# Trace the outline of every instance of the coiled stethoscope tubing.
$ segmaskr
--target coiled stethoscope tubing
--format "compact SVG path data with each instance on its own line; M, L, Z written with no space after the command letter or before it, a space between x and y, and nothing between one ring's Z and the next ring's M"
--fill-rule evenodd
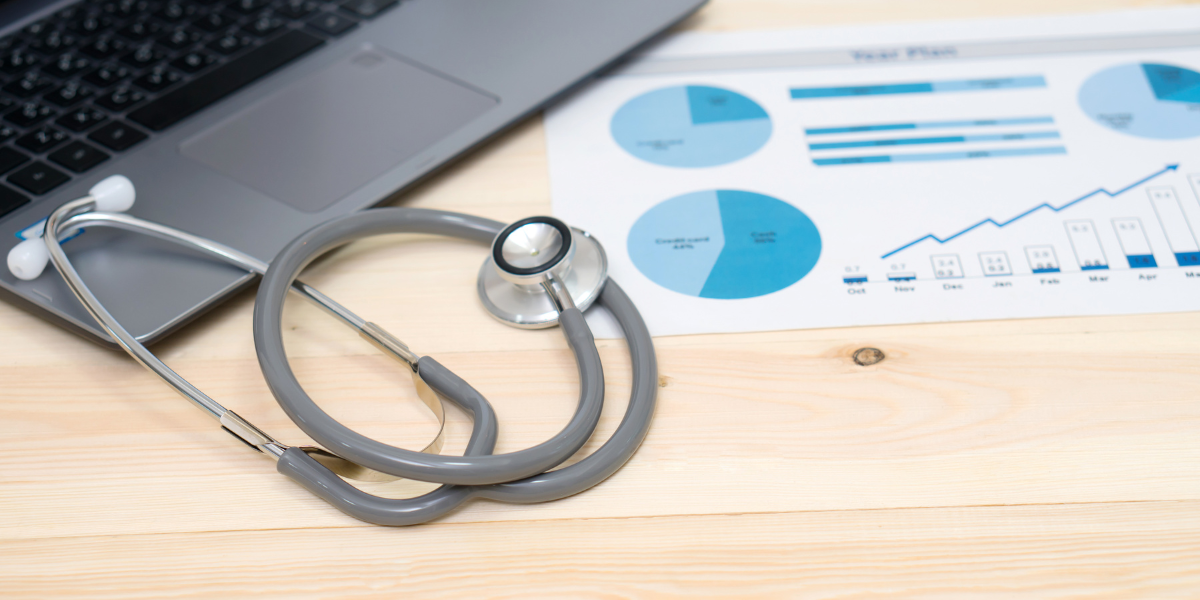
M89 196L64 204L46 221L45 252L89 311L125 350L188 398L221 421L223 428L277 461L277 470L353 517L384 525L409 525L437 518L473 497L523 503L548 501L578 493L604 480L628 460L647 435L657 396L657 366L651 338L634 304L606 274L572 270L571 259L580 245L604 259L598 243L582 232L543 216L508 226L487 219L442 211L402 208L377 209L340 218L314 228L289 244L270 266L226 246L178 230L112 211L127 210L133 201L133 185L119 175L93 187ZM372 235L402 232L433 233L494 244L481 274L492 264L513 287L499 287L481 277L479 291L486 307L500 320L525 327L560 324L575 355L581 378L581 399L576 414L561 433L532 449L492 456L497 434L495 414L483 396L430 357L419 357L393 337L294 278L304 266L322 253L353 240ZM107 226L140 232L190 247L263 276L254 312L254 337L264 375L281 406L308 435L325 444L334 455L284 445L212 400L164 365L106 311L76 272L59 244L59 238L86 226ZM317 303L413 369L415 383L424 384L473 415L474 424L464 457L444 457L391 447L349 430L320 410L297 383L282 348L281 316L283 300L289 289ZM592 434L599 417L603 393L603 373L593 339L573 295L606 305L625 333L633 366L632 394L626 413L613 435L598 450L573 465L547 473L575 453ZM378 473L449 484L414 499L387 499L365 493L336 476L331 468L345 475L361 474L367 468L367 479ZM510 246L520 252L541 239L550 258L530 268L511 260ZM25 263L37 265L37 251L25 241ZM551 302L557 315L529 310Z

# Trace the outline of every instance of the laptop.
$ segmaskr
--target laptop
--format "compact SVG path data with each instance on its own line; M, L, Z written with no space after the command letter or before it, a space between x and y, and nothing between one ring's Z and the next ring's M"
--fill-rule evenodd
M132 214L210 238L268 261L294 236L326 220L379 204L538 109L699 8L704 0L90 0L80 1L0 0L0 241L1 252L40 230L42 220L58 205L78 197L107 175L124 174L136 184L138 198ZM114 316L145 343L155 342L255 281L254 276L165 242L94 227L64 245L85 280ZM0 272L0 297L100 343L109 341L52 268L35 281L18 281L5 269Z

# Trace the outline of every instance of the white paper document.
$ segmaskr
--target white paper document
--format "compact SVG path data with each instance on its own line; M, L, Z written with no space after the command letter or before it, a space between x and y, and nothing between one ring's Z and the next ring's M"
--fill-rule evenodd
M1200 10L1176 9L1078 17L676 36L604 78L546 115L555 216L598 237L607 250L611 276L633 297L654 335L1030 317L1187 311L1200 307Z

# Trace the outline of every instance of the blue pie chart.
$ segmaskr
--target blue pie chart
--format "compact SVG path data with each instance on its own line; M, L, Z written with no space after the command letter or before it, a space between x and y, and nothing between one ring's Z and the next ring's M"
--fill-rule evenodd
M1115 66L1096 73L1082 85L1079 94L1079 103L1084 112L1095 121L1108 128L1138 137L1154 139L1184 139L1200 135L1200 74L1193 70L1173 65L1150 63L1137 63Z
M642 215L631 228L627 243L630 257L640 272L662 287L690 296L715 299L745 299L772 293L793 285L810 272L818 261L822 246L819 232L812 220L797 208L776 198L748 191L728 190L712 190L689 193L661 202Z
M631 99L618 109L612 120L611 132L618 145L637 158L656 164L673 167L698 168L725 164L748 156L763 146L771 136L772 124L767 112L750 98L726 89L704 86L675 86L652 91Z

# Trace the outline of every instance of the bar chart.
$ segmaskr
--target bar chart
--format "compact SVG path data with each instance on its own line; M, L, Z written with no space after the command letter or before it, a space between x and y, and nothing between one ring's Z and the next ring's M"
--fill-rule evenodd
M1041 203L1006 219L986 218L946 235L929 233L882 254L880 260L891 264L914 253L927 255L931 266L927 273L891 271L877 281L915 281L922 279L986 278L1052 274L1076 271L1083 273L1119 270L1142 270L1200 267L1200 242L1195 232L1200 216L1200 172L1187 175L1187 198L1182 198L1175 185L1158 185L1166 175L1174 176L1179 167L1173 163L1114 190L1100 188L1061 203ZM1025 262L1016 266L1009 260L1009 249L983 249L971 239L972 233L991 232L988 244L1020 249ZM971 253L978 257L978 269L966 267L960 254L945 251L963 246L977 246ZM1030 237L1059 238L1049 226L1056 223L1063 234L1057 243L1030 243ZM857 275L857 283L870 282L870 276ZM1006 232L1011 232L1012 239L1005 239Z

